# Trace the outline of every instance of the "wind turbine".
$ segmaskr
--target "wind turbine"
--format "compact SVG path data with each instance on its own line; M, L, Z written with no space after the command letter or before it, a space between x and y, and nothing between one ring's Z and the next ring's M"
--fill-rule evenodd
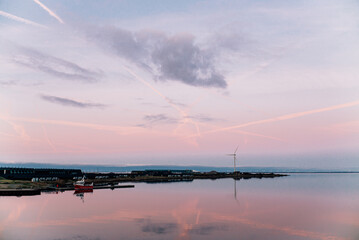
M233 156L234 164L234 172L236 172L236 153L238 149L239 146L239 144L233 154L227 154L227 156Z

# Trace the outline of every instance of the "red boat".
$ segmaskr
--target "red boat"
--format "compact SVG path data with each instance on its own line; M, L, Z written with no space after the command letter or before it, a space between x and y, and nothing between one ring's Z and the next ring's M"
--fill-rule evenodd
M76 194L88 193L92 193L93 191L93 189L76 189L74 193L74 194L78 195Z
M75 185L75 190L93 190L93 183L89 184L85 184L85 181L83 177L82 180L78 181L75 182L74 187Z

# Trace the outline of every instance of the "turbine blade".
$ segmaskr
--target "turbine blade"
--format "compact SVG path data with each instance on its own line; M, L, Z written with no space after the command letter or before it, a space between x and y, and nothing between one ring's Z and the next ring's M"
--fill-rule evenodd
M238 149L239 145L238 145L234 153L235 155Z

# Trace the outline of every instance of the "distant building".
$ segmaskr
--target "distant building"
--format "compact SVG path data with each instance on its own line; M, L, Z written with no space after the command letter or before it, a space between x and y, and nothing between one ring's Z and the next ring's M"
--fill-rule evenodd
M22 180L30 180L34 178L38 178L38 179L42 178L53 179L57 178L60 179L70 179L77 178L83 176L82 170L78 169L62 169L40 168L16 168L0 167L0 177L7 178L5 179Z
M160 169L162 170L152 170L136 171L132 171L131 174L133 176L167 176L165 177L172 176L188 176L193 175L194 171L192 170L164 170Z

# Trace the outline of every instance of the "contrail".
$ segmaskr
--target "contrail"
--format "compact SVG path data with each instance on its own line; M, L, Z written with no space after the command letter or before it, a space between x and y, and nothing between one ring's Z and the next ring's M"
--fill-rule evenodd
M158 90L155 88L150 84L135 73L129 68L127 66L123 66L128 73L129 73L138 80L150 88L156 93L163 98L166 102L183 115L187 115L186 114L184 111L174 104L164 95Z
M1 15L10 19L20 22L31 25L43 28L47 28L46 26L39 24L23 18L13 15L3 11L0 11L0 15Z
M25 128L23 126L16 124L8 119L2 118L2 120L6 122L10 125L11 125L13 129L18 135L22 140L26 141L30 141L32 140L30 136L29 136L25 130Z
M236 129L237 130L233 130L236 132L243 135L247 135L259 137L265 138L278 141L285 142L286 142L286 141L280 138L275 137L261 134L256 133L252 132L245 131ZM206 125L213 127L215 126L213 124L203 123L201 124ZM191 135L193 136L189 136L189 138L198 137L197 135ZM207 132L209 131L205 132L203 133L209 133Z
M278 141L285 142L285 140L279 138L266 135L256 133L252 132L237 130L235 130L239 133L245 135L249 135L254 136L261 137L269 139Z
M42 3L38 0L35 0L33 1L39 5L52 16L57 19L60 23L64 24L64 21L52 11Z
M359 101L353 101L355 102L351 102L338 105L335 105L323 108L307 111L295 113L284 115L278 117L261 120L255 121L250 122L242 124L229 127L222 128L211 130L206 132L202 132L202 134L215 133L215 132L226 131L239 128L266 123L273 122L282 121L296 118L300 117L317 113L330 111L354 106L359 105Z
M18 137L16 135L8 134L9 133L0 132L1 137L2 136L11 137Z
M131 130L138 129L135 127L124 127L112 125L104 125L88 123L76 122L67 121L55 120L39 119L33 118L29 118L9 117L0 115L0 119L7 121L12 120L10 121L15 121L33 123L43 124L60 125L66 126L81 127L93 129L98 130L102 130L116 132L122 134L128 134L130 129Z
M42 123L42 127L43 131L46 141L52 150L56 153L57 151L56 147L54 145L50 139L49 138L46 130L43 124Z

